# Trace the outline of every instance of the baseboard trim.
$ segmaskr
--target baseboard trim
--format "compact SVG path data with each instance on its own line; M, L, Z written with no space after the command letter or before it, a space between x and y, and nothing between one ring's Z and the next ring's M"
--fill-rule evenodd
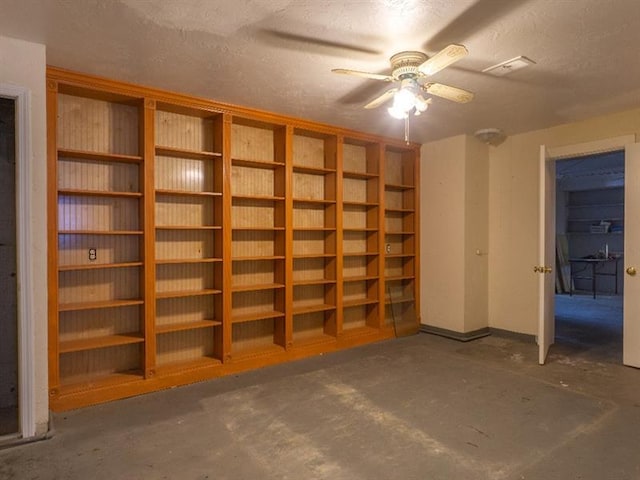
M424 333L440 336L451 339L463 342L467 342L491 335L491 329L487 327L469 332L458 332L438 327L422 324L419 330Z
M496 328L491 327L490 330L492 334L498 336L528 342L536 343L536 336L531 334L522 333Z

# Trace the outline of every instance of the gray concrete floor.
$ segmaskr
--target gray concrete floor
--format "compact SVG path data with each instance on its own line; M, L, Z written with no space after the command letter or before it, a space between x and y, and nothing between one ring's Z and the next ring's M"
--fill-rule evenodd
M551 349L548 366L537 366L537 348L531 339L492 335L466 344L427 334L417 335L76 411L55 415L56 436L49 440L0 451L0 479L329 479L333 480L396 479L542 479L623 480L640 478L640 457L637 444L640 434L640 372L577 349L570 343L560 342Z

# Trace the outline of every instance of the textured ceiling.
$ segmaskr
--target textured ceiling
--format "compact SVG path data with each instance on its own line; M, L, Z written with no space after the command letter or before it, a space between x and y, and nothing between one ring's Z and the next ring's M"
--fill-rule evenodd
M392 119L383 108L365 111L361 106L389 87L385 83L330 73L331 68L348 68L388 74L388 57L402 49L420 50L431 55L450 43L463 43L469 50L469 56L434 76L432 80L472 90L477 98L465 106L436 98L427 113L412 120L411 140L422 142L496 126L511 134L640 106L640 0L631 0L268 0L1 0L0 34L46 44L48 63L55 66L176 91L394 137L402 137L402 121ZM537 64L499 79L481 72L484 68L522 54L534 60Z

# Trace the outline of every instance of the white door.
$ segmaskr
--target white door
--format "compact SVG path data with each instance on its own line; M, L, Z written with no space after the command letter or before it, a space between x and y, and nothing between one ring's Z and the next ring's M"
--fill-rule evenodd
M640 144L628 144L625 149L625 187L624 258L625 272L623 310L623 364L640 368L640 233L640 174Z
M538 265L534 267L534 271L539 277L539 311L538 334L537 338L539 349L539 363L544 365L550 346L554 343L555 333L555 315L554 311L555 289L555 280L553 269L555 262L555 200L556 188L555 161L549 160L546 147L542 145L540 149L539 182L539 246Z

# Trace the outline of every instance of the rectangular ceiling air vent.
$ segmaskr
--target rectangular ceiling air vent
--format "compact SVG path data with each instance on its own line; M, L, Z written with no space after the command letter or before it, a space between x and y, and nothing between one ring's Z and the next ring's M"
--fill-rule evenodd
M508 60L487 68L481 72L486 73L496 76L504 76L513 72L524 68L528 66L537 63L532 60L524 56L519 56L512 59Z

